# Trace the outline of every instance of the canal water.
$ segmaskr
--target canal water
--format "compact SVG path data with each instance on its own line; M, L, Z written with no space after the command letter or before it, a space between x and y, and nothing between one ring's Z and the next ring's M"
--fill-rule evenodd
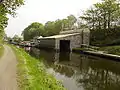
M52 74L56 77L56 79L60 80L64 86L67 90L120 90L120 62L115 61L111 60L109 60L101 58L84 55L80 54L70 53L57 53L52 51L46 50L48 51L42 50L40 50L35 48L31 48L30 52L29 52L30 54L38 59L42 59L44 63L46 66L48 72Z

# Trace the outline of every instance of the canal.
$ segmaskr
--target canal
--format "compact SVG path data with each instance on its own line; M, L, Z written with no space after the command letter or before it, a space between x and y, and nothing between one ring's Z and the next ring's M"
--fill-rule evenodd
M31 55L38 59L42 59L46 67L48 72L54 75L56 78L57 79L61 81L66 89L69 90L120 90L120 62L115 61L111 60L109 60L101 58L84 55L80 54L70 53L57 53L52 51L46 50L48 51L42 50L40 50L35 48L31 48L29 52Z

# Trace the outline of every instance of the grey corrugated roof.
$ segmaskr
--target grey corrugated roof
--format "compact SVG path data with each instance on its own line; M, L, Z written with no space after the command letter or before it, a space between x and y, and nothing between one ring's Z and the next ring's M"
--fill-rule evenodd
M60 35L53 35L55 36L44 37L45 39L49 38L47 39L54 38L56 39L57 38L62 38L70 36L77 35L81 33L72 33L74 34L70 34Z

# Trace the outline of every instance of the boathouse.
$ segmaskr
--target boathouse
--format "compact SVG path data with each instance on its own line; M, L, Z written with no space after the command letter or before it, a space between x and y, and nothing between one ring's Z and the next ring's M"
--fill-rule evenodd
M39 42L40 42L39 45L40 48L49 48L61 51L72 51L73 48L81 47L82 43L83 44L89 45L90 39L89 40L90 34L90 33L89 29L79 29L77 30L72 30L62 31L58 34L60 35L49 36L49 37L38 38Z

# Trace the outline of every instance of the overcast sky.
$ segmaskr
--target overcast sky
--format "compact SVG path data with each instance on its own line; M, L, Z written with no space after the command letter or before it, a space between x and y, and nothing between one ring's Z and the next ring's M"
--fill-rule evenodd
M17 12L17 16L18 17L14 18L10 16L8 17L10 18L8 24L8 28L7 26L6 31L7 35L12 37L13 36L16 34L19 35L21 35L21 33L24 29L25 28L33 22L39 22L44 24L45 22L49 21L53 21L57 19L62 19L66 17L71 14L75 15L77 17L79 16L81 11L86 9L90 7L93 4L99 1L100 0L25 0L25 5L18 9Z

